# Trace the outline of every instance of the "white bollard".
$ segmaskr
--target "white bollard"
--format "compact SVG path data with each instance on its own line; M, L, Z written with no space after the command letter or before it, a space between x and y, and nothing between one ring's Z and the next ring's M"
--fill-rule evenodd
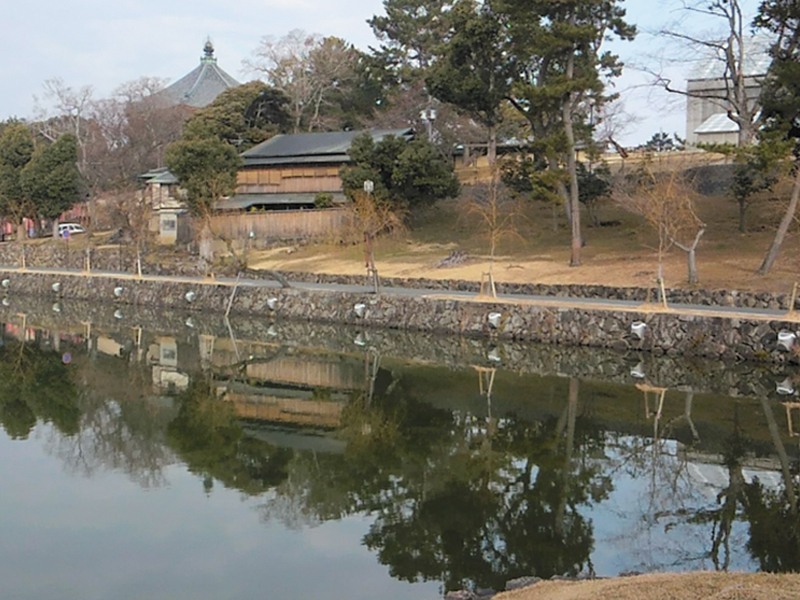
M788 352L792 350L798 337L794 333L785 331L781 331L778 335L778 339L777 344L778 349Z
M786 396L794 395L795 391L791 377L787 377L784 381L777 383L777 392L779 395Z
M633 378L638 379L645 379L646 375L644 371L644 366L642 362L639 362L636 366L632 368L630 373Z
M646 323L639 321L635 321L631 326L631 334L635 337L640 340L644 339L646 331L648 327Z

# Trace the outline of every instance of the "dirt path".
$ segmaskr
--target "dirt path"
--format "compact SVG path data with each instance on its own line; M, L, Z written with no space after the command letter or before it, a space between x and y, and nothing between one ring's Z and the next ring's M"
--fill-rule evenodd
M754 574L701 572L684 574L654 574L631 577L579 582L551 581L541 582L529 588L501 594L495 600L796 600L800 599L800 575L775 575L762 573Z

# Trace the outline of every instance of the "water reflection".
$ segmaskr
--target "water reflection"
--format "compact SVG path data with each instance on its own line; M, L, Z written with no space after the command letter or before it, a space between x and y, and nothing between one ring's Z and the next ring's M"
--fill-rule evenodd
M789 570L800 569L800 521L797 496L798 452L791 411L800 406L768 396L730 398L689 388L677 390L651 383L638 374L628 384L548 373L518 374L486 363L439 366L384 354L362 334L360 342L336 351L311 340L238 339L229 323L219 336L198 324L170 334L123 326L115 330L48 322L43 328L9 319L0 356L0 423L11 439L26 440L39 422L53 424L44 447L72 472L88 478L104 470L122 472L143 487L157 490L167 484L166 468L175 463L185 465L208 496L220 485L256 500L261 522L298 530L356 515L367 516L362 542L397 581L438 581L444 590L472 587L502 589L508 579L529 575L615 574L621 571L690 568Z

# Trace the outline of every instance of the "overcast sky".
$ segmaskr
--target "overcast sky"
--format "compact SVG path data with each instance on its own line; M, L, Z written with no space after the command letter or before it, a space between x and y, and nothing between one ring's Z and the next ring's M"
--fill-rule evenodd
M57 0L22 0L5 7L0 48L3 60L0 64L0 120L9 116L28 117L33 113L33 95L41 93L43 80L60 76L68 86L92 85L98 98L110 94L118 85L145 75L167 78L174 81L198 65L206 37L212 37L220 66L243 82L248 79L241 66L265 34L279 37L295 27L314 33L343 37L363 50L376 43L365 19L383 12L382 0L239 0L224 3L217 0ZM643 142L660 129L685 135L683 101L639 86L646 82L646 76L630 68L617 86L625 101L627 111L638 119L620 138L628 145ZM671 10L680 0L626 0L629 20L644 31L634 43L613 46L630 65L641 64L657 50L658 42L647 34L678 16ZM688 25L695 30L713 28L712 24L693 17ZM689 67L672 67L670 72L676 80L684 80ZM752 14L758 0L742 0Z

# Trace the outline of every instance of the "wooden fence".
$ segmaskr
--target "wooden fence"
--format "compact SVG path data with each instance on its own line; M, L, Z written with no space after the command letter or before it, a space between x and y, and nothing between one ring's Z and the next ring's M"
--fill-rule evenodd
M244 212L226 215L219 215L212 217L211 226L215 234L227 240L250 241L253 247L259 247L272 241L285 240L318 239L335 239L338 233L346 227L349 219L349 212L344 209L271 211L256 213L248 213Z

